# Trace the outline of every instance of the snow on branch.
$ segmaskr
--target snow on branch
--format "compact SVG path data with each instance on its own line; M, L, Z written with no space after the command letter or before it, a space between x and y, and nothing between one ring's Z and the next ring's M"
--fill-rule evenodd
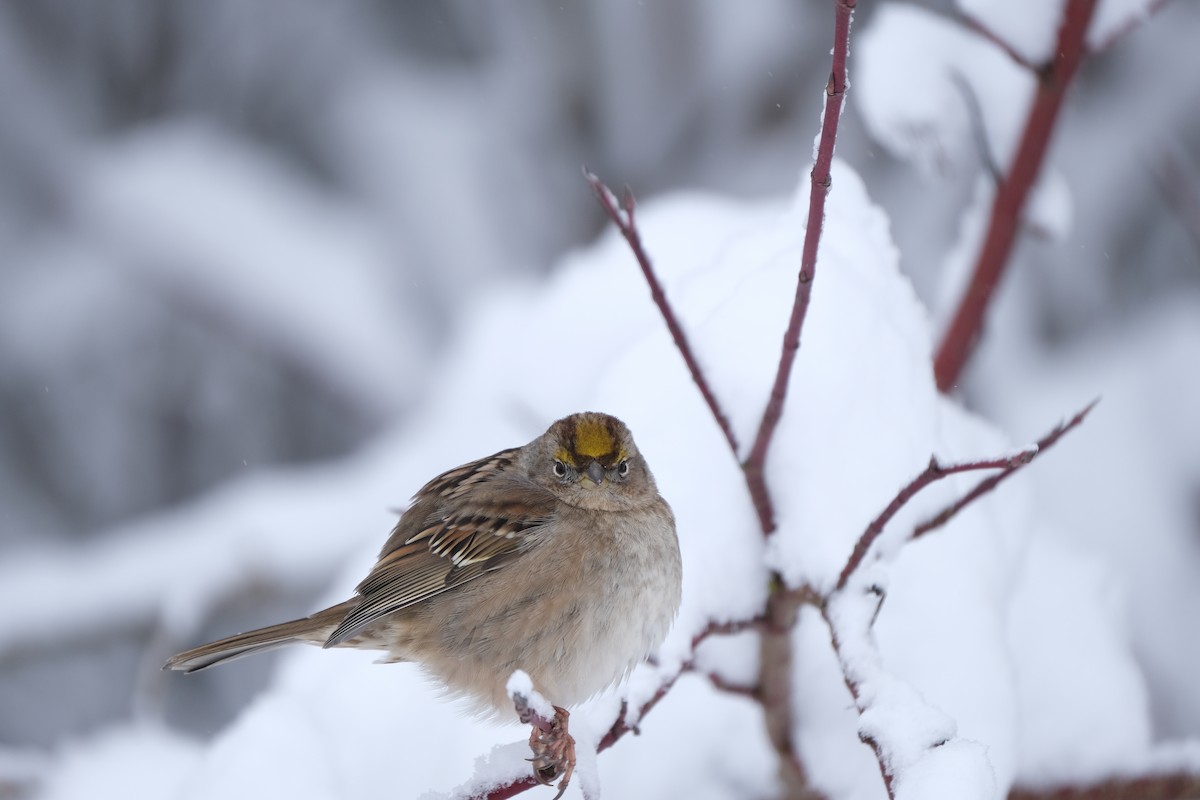
M944 465L934 455L925 469L901 489L889 504L868 526L859 539L839 577L836 588L844 589L851 576L862 563L871 546L882 532L887 522L911 499L924 488L939 480L953 474L988 469L1014 470L1030 462L1039 453L1036 446L1018 452L1014 455L995 458Z
M1067 0L1051 58L1044 63L1036 63L977 18L964 14L964 24L1008 54L1015 62L1037 75L1037 85L1015 153L995 192L986 231L968 285L942 338L935 359L935 377L940 391L949 392L955 387L980 335L991 298L1009 262L1022 219L1022 213L1036 184L1067 92L1082 62L1087 56L1108 48L1166 5L1166 0L1150 0L1140 14L1133 15L1105 34L1098 42L1089 42L1088 36L1098 4L1097 0Z
M934 456L926 469L901 489L884 510L868 526L858 540L833 591L816 603L830 630L832 645L860 717L860 737L875 753L889 798L896 798L895 780L904 770L927 762L931 752L954 741L953 759L967 765L987 762L973 745L955 740L954 722L928 705L907 685L885 672L871 633L884 596L877 590L847 592L847 588L888 521L921 490L949 475L985 469L998 469L996 474L979 482L971 491L913 531L910 541L945 524L959 511L996 487L1000 482L1030 464L1068 432L1081 424L1099 400L1094 400L1067 421L1056 426L1033 445L1010 454L994 458L943 465Z
M1054 444L1064 435L1082 422L1099 401L1097 397L1068 421L1059 425L1036 443L1029 453L1029 459L1005 466L1002 471L981 481L969 492L960 499L915 528L910 538L914 539L943 526L960 511L980 496L989 492L999 484Z
M979 470L996 469L1001 471L983 480L963 497L916 528L910 537L914 539L945 524L964 507L993 489L1002 481L1029 464L1039 455L1052 446L1066 433L1080 424L1100 400L1091 402L1068 421L1057 426L1034 444L1015 453L987 459L944 465L934 455L925 469L900 490L890 503L867 527L857 542L836 584L836 590L844 590L851 577L863 562L872 544L882 533L885 526L900 509L924 488L950 475Z
M823 224L826 198L832 184L831 169L841 111L847 86L847 63L851 23L856 0L835 0L835 24L831 71L826 86L824 112L810 182L808 213L794 300L784 336L776 373L750 452L742 465L744 478L763 534L770 537L776 527L775 512L764 474L767 453L783 413L787 392L810 300ZM798 604L789 592L773 591L766 614L772 628L762 634L760 680L753 690L764 707L767 731L780 760L784 782L792 795L809 794L806 774L792 741L791 662L791 629ZM622 215L617 208L614 195L590 173L585 173L601 204L628 241L651 288L651 292L694 379L736 457L738 449L734 435L690 349L642 247L634 222L634 204L631 192L626 191ZM771 576L775 587L784 586L780 575ZM668 691L673 680L660 691Z
M784 338L775 378L751 450L743 465L748 488L764 534L769 535L775 528L774 511L763 473L767 452L783 412L789 382L810 300L824 218L825 201L832 184L831 169L841 111L844 103L850 26L857 0L835 0L835 26L831 72L825 88L826 100L814 166L811 171L810 200L795 297ZM584 174L609 218L615 223L629 244L650 287L652 295L692 376L736 457L739 449L732 429L698 363L645 253L634 219L635 200L628 187L619 206L613 192L585 168Z
M631 714L628 701L622 701L618 715L594 747L597 753L609 749L629 733L639 733L639 722L668 694L682 674L696 670L694 658L690 658L663 682L652 696L638 707L636 714ZM553 713L548 702L533 690L527 675L519 670L510 680L507 687L514 700L519 720L525 724L530 724L543 731L549 730ZM691 648L693 653L702 642L714 635L730 635L761 627L763 619L719 623L711 622L691 639ZM507 785L496 787L485 793L476 796L477 800L506 800L533 788L544 784L531 774ZM719 677L710 675L708 679L720 688L724 688ZM740 694L747 692L740 687L730 687L725 690Z
M1055 47L1056 58L1038 70L1038 86L1014 157L995 194L987 230L968 286L943 336L935 358L935 376L939 390L946 393L954 388L980 334L985 313L1011 254L1023 209L1039 174L1065 95L1086 52L1086 35L1098 0L1068 0Z
M754 686L726 686L719 676L708 676L716 687L756 699L763 707L768 734L779 757L784 782L793 794L812 792L793 740L791 632L802 604L817 607L829 627L832 645L860 716L860 736L873 750L890 797L896 797L895 777L902 772L910 782L918 771L907 768L953 760L979 774L988 774L985 754L978 747L955 739L955 722L925 704L910 687L883 671L871 633L882 597L845 591L889 521L921 490L949 475L988 469L998 471L911 533L911 539L942 526L962 509L1026 466L1084 420L1094 403L1026 449L989 459L946 464L933 457L924 471L903 487L860 536L833 590L823 595L810 586L788 588L777 574L763 617L741 624L761 627L760 676ZM826 87L826 104L811 180L808 216L795 295L774 380L750 452L741 466L764 536L775 531L775 513L764 477L766 455L781 418L811 296L838 123L846 87L846 58L854 0L837 0L832 71ZM1066 87L1084 52L1084 35L1096 0L1070 0L1059 41L1068 44L1061 59L1048 69L1026 133L1028 142L1000 184L991 238L1000 243L984 247L989 273L973 283L959 314L972 326L968 339L973 342L995 278L1010 250L1020 209L1038 171ZM603 209L629 244L675 343L733 453L737 453L737 440L652 267L636 226L634 197L628 188L620 201L594 174L584 173ZM608 748L627 733L670 691L682 673L696 669L690 657L639 707L632 723L627 703L597 745L597 752ZM512 796L536 784L533 777L487 795L488 799ZM693 650L707 636L719 631L710 626L693 639ZM894 725L894 711L917 724ZM953 373L956 378L968 351L963 347ZM944 342L938 365L947 358Z

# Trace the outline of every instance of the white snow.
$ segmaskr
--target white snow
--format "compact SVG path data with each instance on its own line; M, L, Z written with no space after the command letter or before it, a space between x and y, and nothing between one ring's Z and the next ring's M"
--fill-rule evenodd
M1052 168L1046 168L1030 193L1025 207L1022 212L1024 220L1038 233L1044 237L1054 240L1066 239L1072 228L1074 209L1070 189L1063 174Z
M611 229L537 278L523 258L574 237L593 208L577 173L579 139L555 139L555 124L587 128L604 160L658 186L752 169L739 186L779 185L779 153L797 154L809 140L781 106L795 96L813 112L821 98L789 77L805 67L787 54L809 47L783 0L759 15L709 2L663 50L652 47L675 17L638 5L588 16L584 38L531 11L470 17L467 48L484 68L396 62L372 47L346 56L362 74L313 88L322 121L286 140L304 153L279 156L244 130L178 117L89 137L90 111L60 111L14 69L0 71L27 101L2 136L30 139L52 175L18 163L2 204L34 194L44 229L15 236L26 219L0 208L0 240L11 242L0 301L0 355L24 367L51 357L69 377L85 340L145 295L241 335L384 429L357 453L314 467L249 471L198 499L96 533L96 545L52 547L33 538L0 560L0 658L19 664L27 652L153 630L137 672L136 711L44 748L0 746L0 787L44 798L466 798L528 775L528 730L511 716L479 720L412 664L374 665L377 654L295 647L236 719L202 740L183 737L158 720L152 698L171 683L215 680L157 671L170 652L195 644L228 598L255 585L322 592L326 604L352 593L410 494L440 470L535 437L557 416L592 407L628 421L678 519L684 567L684 601L668 641L624 683L571 709L579 762L569 797L775 797L779 764L752 692L762 665L756 630L690 643L709 624L747 620L761 613L772 577L829 592L865 526L925 464L1012 455L1098 394L1104 400L1085 424L1022 473L930 535L910 542L912 528L974 486L984 472L951 476L926 489L892 520L827 615L805 606L792 636L793 738L811 781L831 799L885 797L874 740L899 798L1002 798L1012 789L1200 769L1200 592L1196 492L1200 482L1200 301L1191 282L1140 312L1088 322L1039 306L1040 293L1068 275L1073 309L1132 288L1153 293L1157 270L1185 271L1195 253L1154 240L1142 163L1115 147L1147 121L1187 120L1188 104L1137 75L1180 79L1183 47L1160 65L1149 46L1097 78L1095 94L1073 92L1048 162L1024 211L1022 233L1041 233L1055 270L1009 270L963 388L971 414L933 389L931 345L966 284L995 193L993 170L1007 170L1036 81L998 45L956 21L907 4L882 3L854 36L851 97L871 137L925 174L963 178L951 192L894 178L911 208L962 201L938 237L904 256L941 266L941 290L926 306L908 285L884 210L887 158L863 173L836 161L812 303L783 418L766 467L779 530L763 538L739 469L761 418L794 292L807 209L808 164L797 165L794 196L752 201L685 191L638 206L643 240L741 445L732 455L680 360L624 240ZM1065 0L959 0L957 6L1034 65L1051 58ZM69 459L99 497L137 481L121 458L124 428L80 424ZM1094 48L1146 12L1153 0L1101 0L1087 38ZM565 75L545 68L564 41L589 43L600 75ZM1092 252L1096 226L1128 223L1134 253ZM24 521L59 510L25 495L16 479L0 504ZM595 749L622 709L637 731L599 755ZM464 320L434 365L425 338L452 326L450 313ZM0 60L27 68L5 18ZM839 152L862 147L850 115ZM634 58L619 44L632 27L643 44ZM725 139L757 155L725 159ZM414 304L407 282L437 287ZM519 674L509 687L541 700ZM549 190L569 179L577 200ZM638 710L676 681L648 715ZM1187 44L1184 25L1162 41ZM222 395L219 379L196 391Z
M676 625L653 662L636 668L628 682L571 710L580 764L568 796L739 798L776 792L776 760L754 700L716 688L706 674L752 690L760 666L757 633L713 637L693 655L690 641L709 624L752 619L762 611L772 571L790 586L829 592L865 527L934 454L944 462L1012 454L1107 386L1102 368L1054 383L1055 364L1023 363L1044 391L1035 415L993 400L1009 436L936 393L930 369L932 322L901 270L887 219L850 166L835 160L813 299L767 474L779 529L763 538L739 469L762 413L794 293L807 209L807 175L790 198L751 203L684 193L638 207L643 241L742 448L732 455L684 367L623 239L613 230L563 260L550 279L484 287L471 301L465 328L423 390L414 416L351 457L315 470L283 470L240 481L189 506L127 526L101 551L76 555L43 551L0 565L0 654L106 623L154 624L171 646L190 644L201 621L245 578L311 586L333 578L324 600L341 601L365 571L399 507L428 477L463 461L530 440L560 415L587 408L608 410L628 421L678 519L685 591ZM1044 784L1200 764L1194 742L1156 743L1150 726L1157 702L1196 706L1193 652L1165 610L1197 605L1188 569L1162 570L1162 559L1185 563L1196 549L1165 534L1182 528L1180 507L1104 508L1120 489L1102 465L1114 449L1143 463L1146 498L1163 478L1131 440L1091 420L1026 472L965 510L945 529L910 543L912 527L974 486L981 473L949 476L920 494L893 519L860 569L821 614L805 607L793 637L794 740L814 786L836 798L880 798L884 790L877 761L861 735L877 743L897 797L1000 798L1016 783ZM411 664L376 666L370 653L295 648L264 692L209 743L191 742L144 723L102 730L60 747L37 769L47 798L95 796L206 798L466 797L528 775L527 730L509 719L475 719ZM325 263L345 249L361 264L380 255L312 194L285 219L262 223L261 230L299 229L300 242L255 242L280 272L256 272L238 244L255 237L252 211L237 206L239 157L217 141L218 166L192 187L234 202L227 220L153 214L170 188L153 181L157 160L175 162L182 132L164 132L130 153L128 174L97 174L77 209L98 236L114 237L147 214L166 240L194 242L199 267L148 274L211 300L251 325L260 315L251 298L286 281L288 263ZM955 70L977 90L990 80L1009 101L989 101L983 121L994 159L1003 165L1029 81L991 45L914 8L883 6L860 44L868 123L896 150L932 168L968 159L973 141ZM403 369L381 376L365 366L406 357L399 349L371 349L404 336L322 316L330 341L297 333L302 356L367 399L392 396ZM1177 369L1196 353L1195 302L1182 303L1164 331L1176 347L1145 368L1167 419L1193 414L1199 382ZM352 267L295 296L266 328L283 332L322 312L322 294L349 308L383 289ZM1058 233L1069 225L1069 202L1052 181L1030 217ZM952 272L961 275L990 193L983 185L966 217ZM595 749L624 702L639 732L598 756ZM695 674L684 674L648 716L637 713L694 656ZM154 236L129 236L141 255L138 269L155 270ZM1199 475L1200 442L1176 441L1178 460ZM552 714L524 674L508 684ZM1161 594L1131 597L1150 577L1161 582ZM1051 521L1045 494L1068 511ZM1086 544L1104 529L1100 555ZM1170 691L1153 696L1147 674ZM208 679L162 673L160 681Z
M1020 54L1028 63L1037 64L1045 63L1050 56L1056 41L1066 0L1019 0L1015 2L999 2L995 0L958 0L957 4L961 11L977 22Z
M1004 172L1016 144L1034 88L1034 77L993 44L954 21L916 6L891 2L880 7L856 43L857 65L854 99L873 138L901 158L909 159L926 175L963 173L980 159Z
M168 797L177 797L186 790L191 773L204 756L204 748L198 743L183 739L169 730L158 726L133 723L98 732L85 740L65 744L57 755L53 770L48 771L38 794L39 800L76 800L101 794L105 787L119 788L120 796L129 800L161 800Z
M1123 744L1126 758L1139 756L1129 737L1144 739L1149 713L1158 736L1196 737L1195 719L1200 710L1194 666L1200 659L1200 644L1182 622L1200 616L1200 592L1194 570L1200 551L1195 535L1194 487L1200 472L1200 435L1194 421L1200 398L1200 373L1188 368L1200 350L1200 297L1185 291L1145 313L1096 334L1086 345L1040 356L1024 341L986 345L978 355L986 376L1008 373L1003 383L1014 388L1001 393L998 378L988 377L985 408L1009 429L1028 436L1039 424L1032 419L1077 402L1078 386L1088 386L1103 398L1084 426L1088 433L1031 468L1038 478L1038 502L1063 543L1090 556L1072 555L1073 568L1088 591L1074 593L1065 580L1050 589L1058 613L1066 614L1078 604L1091 604L1088 613L1101 615L1115 640L1075 650L1105 670L1099 677L1129 687L1078 713L1084 719L1094 714L1121 716L1125 731L1113 731L1111 723L1093 735L1096 761L1102 752L1115 762ZM1077 773L1096 763L1079 754ZM1070 625L1082 635L1095 636L1078 620ZM1044 735L1052 735L1057 727L1037 726ZM1050 757L1039 758L1040 769L1049 769Z
M545 697L535 690L530 676L522 670L517 669L510 677L506 685L507 694L515 703L519 697L536 713L545 721L550 721L554 719L555 713L553 706Z
M1042 64L1048 61L1056 44L1066 2L1062 0L956 0L961 10L1009 45L1030 64ZM1101 0L1097 3L1087 34L1087 45L1094 48L1103 45L1121 30L1146 17L1155 0Z
M164 624L180 638L241 570L311 581L341 558L350 563L326 598L340 601L365 569L390 523L381 509L397 504L436 471L536 435L549 420L573 410L599 407L626 418L677 515L685 568L684 607L656 663L638 668L629 683L573 710L581 764L568 796L662 793L718 798L771 792L774 760L753 701L718 691L702 676L684 675L652 714L638 722L642 732L595 759L591 752L626 698L639 707L690 657L690 639L709 622L753 618L764 602L769 568L793 584L830 588L864 527L935 452L945 462L1017 452L1013 442L935 393L930 370L930 323L899 268L886 222L851 169L836 162L814 295L786 411L767 464L780 530L764 545L738 467L685 371L623 242L610 230L590 249L573 254L544 289L513 284L478 301L469 326L414 422L339 466L245 483L173 517L149 520L106 557L53 573L15 565L0 586L19 593L24 579L74 585L137 618L165 601ZM817 615L805 611L796 633L796 737L813 783L837 797L879 797L879 767L858 736L866 732L881 745L899 796L993 797L1021 777L1052 777L1048 765L1073 764L1083 776L1111 768L1118 750L1128 765L1148 763L1147 700L1107 580L1069 578L1078 560L1044 542L1026 479L1016 479L969 508L945 530L906 545L907 532L982 476L953 475L920 495L888 527L873 556L829 608L841 646L841 666L830 657L829 631ZM457 797L528 774L526 728L468 717L412 665L372 666L371 655L300 648L286 657L270 689L200 753L163 762L161 779L191 798L372 796L378 793ZM808 182L801 181L793 201L744 205L704 196L681 196L642 207L638 219L662 279L742 443L750 440L774 371L799 259ZM59 768L85 762L93 794L136 792L121 766L140 740L124 743L119 756L96 740L57 754ZM758 636L749 633L703 646L696 664L738 685L753 685ZM74 605L45 603L32 619L4 621L8 646L63 625L87 625ZM1073 601L1042 614L1049 573ZM861 685L862 717L848 703L842 669ZM1066 688L1069 663L1108 662ZM1080 403L1073 399L1039 421L1038 436ZM1088 726L1125 727L1111 736L1078 736ZM1058 445L1065 451L1087 436L1087 426ZM603 332L595 336L560 336L565 329ZM513 352L540 352L542 358L512 360ZM494 336L517 313L522 324ZM166 673L162 680L206 680Z

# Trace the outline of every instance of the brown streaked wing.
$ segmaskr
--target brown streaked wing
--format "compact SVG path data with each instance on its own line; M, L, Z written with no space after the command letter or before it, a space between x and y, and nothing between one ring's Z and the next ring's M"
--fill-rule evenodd
M380 564L424 527L426 521L462 495L465 490L504 473L513 466L517 449L511 448L446 471L431 480L417 492L407 510L398 522L379 554ZM360 593L364 590L360 584Z
M459 498L478 484L490 480L496 476L505 472L512 466L519 448L510 448L450 470L436 477L426 484L417 494L417 499L434 496L450 501Z
M420 491L412 508L398 524L375 567L357 589L363 600L334 630L324 645L329 648L349 639L385 615L416 604L472 580L528 550L540 541L543 527L553 514L555 502L553 495L529 486L519 503L499 495L508 495L508 490L490 491L486 482L507 471L515 451L509 450L458 468L434 479ZM415 533L409 533L415 526L408 514L422 514L432 507L437 509ZM464 499L463 481L474 487L469 509Z

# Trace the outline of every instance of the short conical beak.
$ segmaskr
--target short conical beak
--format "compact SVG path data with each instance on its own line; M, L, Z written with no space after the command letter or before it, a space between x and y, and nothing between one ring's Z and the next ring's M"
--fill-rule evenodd
M605 471L602 465L597 461L592 461L585 470L586 475L598 486L604 479Z

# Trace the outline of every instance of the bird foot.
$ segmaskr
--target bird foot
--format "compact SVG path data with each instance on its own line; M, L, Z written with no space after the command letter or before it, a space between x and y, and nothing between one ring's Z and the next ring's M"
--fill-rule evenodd
M552 785L555 778L561 776L555 800L563 795L572 777L576 762L575 751L575 741L568 731L569 712L561 707L555 706L555 717L549 724L539 725L543 720L534 720L529 742L533 755L531 762L533 766L535 779L543 785Z

